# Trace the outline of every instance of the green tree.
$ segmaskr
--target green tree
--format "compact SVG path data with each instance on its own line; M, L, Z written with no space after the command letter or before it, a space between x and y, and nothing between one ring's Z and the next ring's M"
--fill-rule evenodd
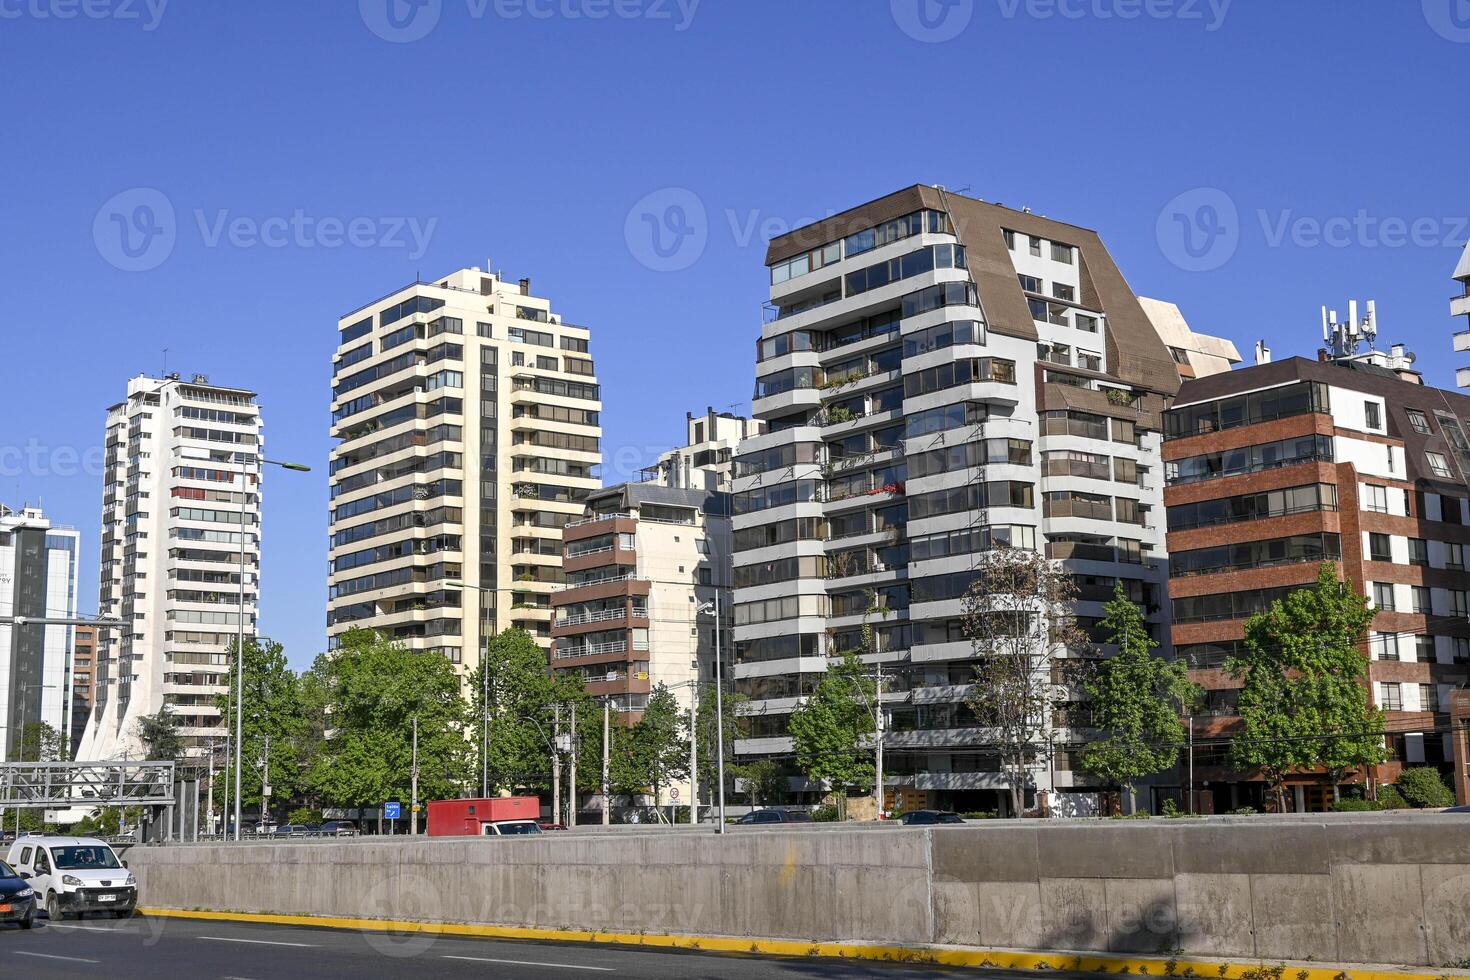
M1121 581L1116 584L1114 597L1105 606L1101 626L1104 634L1118 647L1115 655L1102 662L1082 683L1091 701L1094 725L1104 735L1086 746L1082 754L1082 767L1110 783L1122 787L1133 810L1136 779L1174 766L1186 737L1180 708L1188 709L1197 697L1197 688L1189 681L1184 665L1157 657L1152 652L1158 645L1148 633L1142 609L1127 596Z
M1425 766L1405 769L1401 774L1395 785L1400 795L1412 808L1436 808L1452 806L1456 803L1454 791L1446 785L1437 769Z
M184 754L183 740L179 730L179 724L169 705L164 705L156 714L139 716L135 724L135 734L146 758L151 761L180 761Z
M352 630L342 636L338 649L322 656L314 669L325 684L327 709L333 726L320 754L310 762L310 780L326 803L344 807L371 806L390 800L406 800L410 795L413 728L417 717L420 799L453 798L474 784L472 749L465 737L471 719L457 674L448 660L439 655L415 653L370 630Z
M1333 563L1322 563L1315 586L1294 591L1246 621L1244 650L1226 661L1225 671L1243 682L1238 702L1241 724L1231 745L1232 764L1239 769L1260 771L1275 792L1278 810L1285 810L1284 780L1289 774L1321 767L1332 774L1335 798L1345 771L1383 761L1382 714L1370 706L1364 678L1368 667L1359 647L1375 614L1364 599L1339 580Z
M643 784L650 788L655 801L659 800L662 788L689 775L687 727L683 717L686 713L680 706L674 694L663 684L659 684L651 694L640 718L629 731L628 744L629 755Z
M742 775L746 782L751 806L764 805L768 806L779 803L784 795L787 787L785 771L776 761L766 758L755 760L742 768Z
M839 659L829 660L826 672L814 691L790 717L789 732L794 742L796 765L812 779L827 782L840 797L845 797L847 789L872 783L875 773L870 743L875 731L875 721L871 706L876 695L876 685L865 664L854 651L848 651Z
M719 727L715 688L712 683L700 685L696 713L698 781L701 787L699 798L711 803L715 801L715 789L718 785L718 743ZM741 715L748 700L745 696L727 689L723 694L725 787L727 797L734 792L734 780L744 772L735 759L734 746L741 733Z
M29 722L23 728L19 757L20 761L33 761L44 762L65 761L67 757L67 740L56 728L45 722Z
M304 766L307 725L300 678L289 668L281 643L251 638L245 643L243 667L244 679L241 802L243 808L259 808L263 800L263 785L269 781L272 804L287 804L300 798L305 786ZM232 732L235 724L237 673L231 670L227 692L216 697L216 704ZM216 774L216 798L222 800L226 774ZM233 754L226 767L233 781Z
M475 763L474 786L479 787L487 756L481 749L488 742L489 793L502 791L539 790L551 785L553 727L557 704L562 704L565 712L573 701L578 703L579 742L585 742L584 728L591 729L593 710L585 706L586 693L579 680L553 677L545 652L523 628L509 628L489 639L480 663L468 680L472 721L470 727ZM583 757L579 754L579 782L583 782ZM600 740L597 755L600 782ZM488 720L488 739L483 737Z

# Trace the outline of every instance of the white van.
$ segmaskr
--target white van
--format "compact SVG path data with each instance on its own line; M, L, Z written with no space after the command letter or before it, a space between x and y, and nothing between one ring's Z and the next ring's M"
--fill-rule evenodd
M137 881L107 843L91 838L33 835L22 837L11 845L7 861L30 885L51 920L60 920L74 913L110 912L121 918L129 916L137 905Z

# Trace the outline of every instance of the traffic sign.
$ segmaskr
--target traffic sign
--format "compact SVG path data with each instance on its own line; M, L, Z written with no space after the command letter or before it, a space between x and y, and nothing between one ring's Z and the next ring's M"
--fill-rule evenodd
M386 802L384 805L384 818L392 820L400 819L401 814L400 803L396 802Z
M671 787L670 792L671 798L676 801L678 800L679 796L679 789L676 787Z

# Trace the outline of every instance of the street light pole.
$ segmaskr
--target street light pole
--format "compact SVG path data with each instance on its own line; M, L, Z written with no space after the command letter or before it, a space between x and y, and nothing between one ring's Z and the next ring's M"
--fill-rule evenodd
M411 835L417 836L418 818L418 780L419 776L418 753L418 715L417 710L413 717L413 736L411 774Z
M602 800L602 824L606 826L610 825L610 809L611 805L609 773L610 751L609 741L610 737L610 699L603 697L603 744L601 782Z
M575 827L577 823L578 796L577 779L577 758L578 752L576 703L570 705L570 729L571 749L569 754L570 780L568 808L568 826Z
M715 633L716 637L715 650L716 673L717 758L718 804L717 833L723 834L725 830L725 774L724 723L722 694L723 674L721 592L717 584L715 599Z

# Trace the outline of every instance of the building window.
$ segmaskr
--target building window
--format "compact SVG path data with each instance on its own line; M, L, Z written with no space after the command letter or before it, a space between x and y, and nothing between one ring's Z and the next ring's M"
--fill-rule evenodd
M1364 404L1366 427L1375 430L1381 428L1380 405L1376 402L1372 401L1368 401Z
M1403 711L1401 687L1400 683L1381 683L1380 688L1381 693L1380 700L1380 707L1387 711Z
M1394 591L1392 583L1372 583L1373 603L1376 609L1394 611Z
M1097 353L1084 350L1079 348L1077 352L1077 366L1087 370L1099 372L1103 371L1102 364L1102 356Z
M1075 289L1071 285L1053 281L1053 297L1068 302L1075 302Z
M1098 319L1093 316L1077 313L1074 318L1074 326L1079 330L1092 333L1098 333Z
M1029 250L1031 255L1039 258L1042 254L1043 239L1035 236L1030 236L1029 241Z
M1452 478L1452 472L1448 466L1447 460L1442 454L1434 452L1426 452L1426 458L1432 471L1435 476L1443 478Z
M1446 568L1451 570L1460 571L1464 571L1463 545L1458 543L1450 543L1445 543L1446 553Z
M1412 612L1419 614L1429 614L1431 610L1431 591L1428 587L1420 586L1411 586Z
M1377 513L1388 513L1388 499L1387 494L1388 490L1387 486L1366 485L1365 506L1367 510Z
M1415 649L1416 659L1420 662L1432 663L1436 661L1435 638L1429 635L1420 635L1415 637Z
M1407 414L1411 426L1417 433L1426 435L1431 433L1431 429L1427 417L1424 412L1416 409L1408 409Z
M1470 663L1470 637L1451 637L1451 658L1453 663L1459 664Z
M1464 524L1461 498L1441 494L1441 520L1446 523L1457 524Z
M1450 608L1450 615L1460 617L1470 617L1470 594L1463 590L1449 590Z
M1382 661L1396 661L1400 660L1397 643L1397 635L1390 633L1374 633L1371 638L1370 644L1376 659Z
M1420 710L1429 713L1440 713L1437 685L1422 683L1419 685L1420 701Z
M1004 230L1003 234L1006 247L1009 251L1014 251L1016 246L1015 237L1015 232L1010 230Z
M1370 561L1391 561L1391 540L1389 534L1372 532L1369 536Z
M1041 293L1043 289L1042 281L1036 277L1022 274L1017 276L1023 291L1034 293Z
M1051 248L1052 260L1067 264L1073 264L1073 250L1072 246L1059 243L1053 242Z
M1408 538L1409 548L1409 561L1411 565L1428 566L1427 540L1418 538Z

